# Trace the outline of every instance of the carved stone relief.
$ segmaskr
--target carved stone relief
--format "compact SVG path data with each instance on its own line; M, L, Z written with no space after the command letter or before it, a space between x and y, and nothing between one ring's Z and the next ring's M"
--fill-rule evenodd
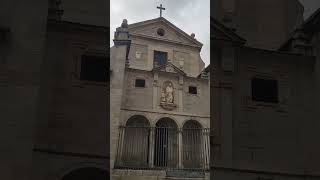
M160 104L164 109L168 110L172 110L177 107L176 106L174 96L174 88L172 82L168 81L164 83L163 86L161 90Z

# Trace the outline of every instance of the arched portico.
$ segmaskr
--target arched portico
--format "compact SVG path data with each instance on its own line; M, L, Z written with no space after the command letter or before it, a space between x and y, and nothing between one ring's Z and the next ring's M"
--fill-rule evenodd
M141 115L134 115L128 119L125 126L120 128L120 142L118 150L118 154L120 155L117 160L118 165L126 167L148 167L148 158L149 148L150 125L149 120L145 117Z
M154 166L159 167L177 167L178 165L178 138L177 133L178 127L174 120L170 118L164 117L166 118L162 118L156 123L154 140L155 144L154 149Z

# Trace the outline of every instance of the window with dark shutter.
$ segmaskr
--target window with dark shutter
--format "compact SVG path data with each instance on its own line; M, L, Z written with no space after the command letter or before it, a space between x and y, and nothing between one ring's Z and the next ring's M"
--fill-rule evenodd
M192 94L197 94L197 87L193 86L189 86L189 93Z
M271 103L278 103L278 81L276 80L265 79L253 78L251 82L252 90L252 100L257 101Z
M143 79L136 79L135 82L135 87L145 87L145 80Z
M81 65L80 80L92 81L99 82L107 82L108 70L109 68L106 57L102 56L82 55L81 60Z

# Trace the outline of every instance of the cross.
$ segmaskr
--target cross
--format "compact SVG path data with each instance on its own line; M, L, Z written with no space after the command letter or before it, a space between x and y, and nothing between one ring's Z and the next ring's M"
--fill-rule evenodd
M162 7L162 4L160 4L160 8L158 5L157 8L160 9L160 17L162 17L162 10L164 10L166 9Z

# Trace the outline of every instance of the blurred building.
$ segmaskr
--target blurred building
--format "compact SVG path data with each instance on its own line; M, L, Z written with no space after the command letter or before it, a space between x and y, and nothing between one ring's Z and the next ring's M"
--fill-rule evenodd
M320 51L319 46L320 14L318 9L306 22L301 21L303 9L298 1L244 1L224 1L232 4L225 4L227 9L231 7L235 15L232 21L225 21L223 8L218 9L215 16L211 21L213 31L211 45L212 49L211 54L210 74L212 87L211 92L211 124L214 133L211 142L212 167L211 178L216 179L240 180L245 179L285 180L320 179L320 170L318 164L320 157L318 153L320 145L316 138L319 134L319 83L319 65Z

